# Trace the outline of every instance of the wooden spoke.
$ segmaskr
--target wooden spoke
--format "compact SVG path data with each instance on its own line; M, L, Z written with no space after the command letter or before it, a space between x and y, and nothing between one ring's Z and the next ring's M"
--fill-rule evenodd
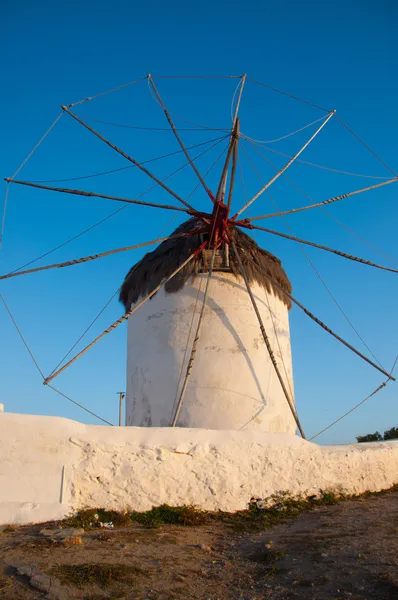
M291 411L301 435L303 439L306 439L292 399L287 389L281 373L280 371L267 334L265 330L261 316L256 302L250 287L246 272L240 256L238 252L234 241L232 241L231 245L237 260L241 274L243 278L249 295L255 312L257 317L262 335L270 357L272 363Z
M136 199L128 199L116 196L107 195L86 191L73 189L53 187L35 183L7 178L4 180L8 182L45 190L71 194L74 195L78 195L88 197L96 197L121 202L146 206L184 212L190 214L192 209L187 209L179 207L143 201Z
M237 140L237 129L239 126L239 121L237 118L236 120L228 148L227 154L222 172L219 183L216 196L216 201L221 201L222 195L225 185L228 169L233 150L236 144Z
M315 208L321 207L344 199L358 194L378 188L398 181L398 177L393 179L387 180L377 184L363 188L358 189L351 192L334 197L318 203L284 211L248 218L247 221L251 222L253 221L271 218L300 212Z
M231 208L235 179L237 162L238 154L238 145L240 126L239 118L236 119L235 139L235 143L233 149L232 161L231 176L229 190L227 206L228 204L228 212Z
M396 273L398 273L398 269L393 268L377 264L362 258L351 255L338 250L327 247L323 245L299 238L273 230L255 225L237 222L237 225L266 232L267 233L304 244L329 252L350 260L376 268Z
M188 364L184 381L174 415L171 422L171 426L175 427L178 419L184 398L194 362L203 321L204 314L207 302L210 282L212 275L217 247L216 242L214 246L209 269L202 305L194 340Z
M387 377L387 378L395 381L395 378L381 367L377 365L372 361L334 332L324 323L312 313L302 304L290 294L273 278L252 259L249 255L245 254L245 258L253 264L263 275L288 298L289 298L291 302L298 306L308 316L326 331L350 350Z
M233 120L233 128L235 125L236 121L238 117L239 110L242 96L244 86L247 78L247 74L246 73L242 76L240 84L238 97L235 109Z
M197 253L203 249L203 244L198 250L191 254L189 258L184 261L178 268L174 270L172 274L163 281L151 291L148 295L135 305L121 317L112 324L80 352L76 355L62 367L60 369L53 373L44 380L44 384L47 384L59 375L90 349L106 335L115 329L141 307L147 301L164 285L180 271L195 257Z
M165 237L134 245L119 248L101 253L80 258L60 263L56 263L22 271L17 271L0 276L0 280L7 279L19 276L56 268L63 268L87 262L111 255L136 249L174 239L176 239L187 236L186 232ZM192 231L190 235L194 235L205 230Z
M262 187L259 192L252 197L236 214L234 218L236 218L241 214L279 178L294 162L320 132L334 115L336 111L332 111L329 115L323 122L322 124L316 131L294 156L289 160L283 168L279 170L277 174Z
M188 208L191 209L193 208L175 192L165 184L157 177L136 160L130 156L95 130L76 115L72 112L65 106L62 106L62 109L70 115L74 119L87 129L102 141L140 169L142 171L181 203Z
M164 112L166 117L175 136L181 148L195 173L206 192L212 201L214 202L214 197L211 191L208 187L204 179L200 173L198 169L192 160L189 154L187 149L178 133L176 128L166 107L155 85L151 75L149 75L148 79Z

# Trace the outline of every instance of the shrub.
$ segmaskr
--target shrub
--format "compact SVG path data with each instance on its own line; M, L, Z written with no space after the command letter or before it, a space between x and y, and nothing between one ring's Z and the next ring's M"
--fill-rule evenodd
M381 441L383 440L383 436L377 431L375 433L362 436L357 436L356 438L358 443L370 442Z

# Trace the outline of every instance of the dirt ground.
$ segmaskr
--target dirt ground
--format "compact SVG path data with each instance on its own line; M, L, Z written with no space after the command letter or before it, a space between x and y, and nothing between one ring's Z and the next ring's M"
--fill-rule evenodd
M323 506L301 513L298 517L264 530L234 526L233 522L214 520L199 526L188 527L168 525L155 529L148 529L135 524L110 531L99 529L86 530L81 536L81 543L74 545L55 543L40 533L44 525L4 528L0 535L0 598L8 600L34 600L39 598L99 600L103 598L134 600L259 600L264 598L277 600L292 599L398 599L398 491L356 500L347 500L331 506ZM49 594L32 587L29 574L18 574L17 565L34 565L40 573L57 577L63 585ZM79 564L83 568L93 568L91 584L85 585L78 581L79 571L74 571Z

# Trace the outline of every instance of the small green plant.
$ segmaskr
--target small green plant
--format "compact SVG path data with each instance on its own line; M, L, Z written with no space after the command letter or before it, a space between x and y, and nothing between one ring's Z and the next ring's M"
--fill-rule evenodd
M324 505L331 505L335 504L346 497L346 495L342 494L337 494L336 492L328 490L320 490L320 494L319 498L315 499L315 501L319 506L319 504Z
M150 510L145 512L134 512L130 513L130 518L134 521L148 527L152 528L167 524L190 526L200 525L204 523L206 519L206 512L200 510L193 506L172 507L166 504L164 504L158 507L154 507Z
M8 534L6 533L12 533L16 531L16 528L10 525L8 525L2 530L2 533Z
M306 496L295 496L290 493L285 491L274 494L264 500L260 500L252 499L249 503L247 510L239 511L233 514L225 513L220 513L220 518L230 524L234 529L242 531L249 528L259 530L271 527L277 524L296 517L300 515L303 511L313 510L315 507L335 504L341 500L351 497L341 492L337 492L330 490L319 490L318 495Z
M248 504L248 508L234 513L203 511L192 505L174 507L164 504L144 512L135 511L126 513L101 509L90 509L78 511L75 515L56 523L52 522L46 525L52 526L93 528L100 526L100 522L104 523L112 522L115 527L128 527L138 523L148 528L155 528L165 525L198 526L210 521L221 521L238 530L254 529L261 530L298 516L304 511L310 511L317 507L333 505L342 500L361 500L368 497L381 495L398 491L398 484L394 484L390 488L376 492L366 492L359 494L348 494L343 491L329 490L319 490L317 494L309 495L293 495L289 492L283 491L272 495L265 499L258 499L252 498ZM7 528L2 531L7 533Z
M92 563L85 563L87 564L70 565L67 564L59 565L53 569L52 574L59 578L61 583L74 585L80 588L86 586L97 585L103 588L107 587L113 583L123 580L130 580L135 576L142 574L144 572L137 567L124 564Z
M107 510L99 508L93 509L82 509L75 514L63 520L61 523L63 527L81 527L86 529L92 527L99 527L101 523L107 523L112 522L115 527L127 526L132 524L131 518L129 514L112 510Z

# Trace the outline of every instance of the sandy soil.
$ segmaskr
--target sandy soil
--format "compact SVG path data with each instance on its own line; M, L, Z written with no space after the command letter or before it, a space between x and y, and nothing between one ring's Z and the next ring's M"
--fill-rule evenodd
M91 600L124 598L130 600L258 600L266 598L277 600L292 599L398 599L398 491L384 495L341 502L336 505L318 508L272 528L260 531L249 530L216 520L195 527L163 526L157 529L148 529L135 525L110 531L90 530L81 535L81 545L69 545L53 542L40 533L44 525L18 527L13 531L4 528L0 536L0 598L10 600L32 600L49 597L53 600L79 598ZM115 580L98 584L99 578L85 588L72 583L65 574L65 565L93 564L104 566L110 564L121 571ZM35 565L42 574L54 574L61 580L62 588L53 587L49 596L31 586L29 576L18 574L16 565Z

